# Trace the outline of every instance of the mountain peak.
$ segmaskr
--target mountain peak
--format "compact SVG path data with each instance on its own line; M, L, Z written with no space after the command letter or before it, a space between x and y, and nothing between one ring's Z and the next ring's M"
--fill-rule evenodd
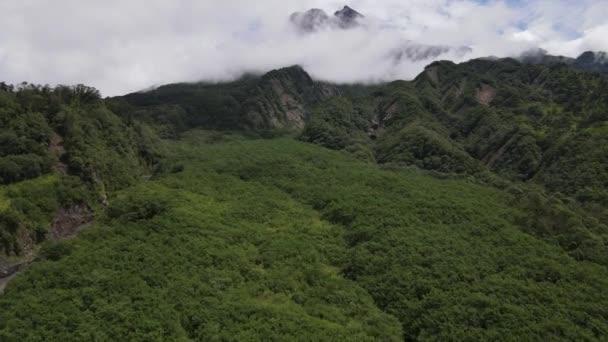
M334 13L334 16L339 19L339 23L340 27L344 28L348 28L356 26L358 24L357 21L365 16L353 9L345 5L343 9Z
M305 12L299 12L293 13L290 17L290 21L302 32L309 33L328 28L332 28L347 29L355 27L359 25L358 20L365 16L348 6L344 6L344 8L335 12L333 17L330 17L324 10L315 8L310 9Z
M348 6L343 6L345 7L341 10L335 12L334 15L339 18L345 20L353 20L358 18L362 18L365 16Z
M582 54L576 59L576 62L580 64L608 64L608 54L605 52L601 52L587 51Z

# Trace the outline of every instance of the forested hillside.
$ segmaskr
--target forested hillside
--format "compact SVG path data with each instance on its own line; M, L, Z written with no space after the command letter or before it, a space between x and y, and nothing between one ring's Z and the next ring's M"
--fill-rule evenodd
M155 164L160 155L157 135L148 127L119 117L110 111L96 89L83 86L68 87L62 86L54 88L23 84L16 87L0 84L0 185L0 222L0 251L6 256L20 256L29 251L38 243L55 234L64 234L63 230L73 229L74 222L87 217L107 203L106 197L112 191L123 188L139 180L149 167ZM51 222L55 218L59 219L59 212L65 213L65 223L58 221L51 227Z
M0 296L0 341L60 340L209 341L323 340L382 341L543 341L548 340L603 341L608 335L608 209L608 79L592 70L557 60L480 59L460 64L443 61L431 64L415 80L373 85L334 85L314 80L300 67L288 67L259 76L249 75L230 83L175 84L120 97L102 99L95 89L87 87L0 86L0 277L22 267Z
M527 228L516 222L527 213L511 206L515 198L504 192L456 179L436 179L418 171L385 171L342 154L288 139L254 140L205 132L189 132L180 143L170 143L170 163L182 165L183 171L169 171L114 195L105 217L77 239L47 246L41 253L41 260L15 279L0 300L0 335L6 340L34 340L38 337L60 340L325 340L544 340L548 339L599 340L608 333L608 298L604 295L608 280L607 267L570 258L561 249L525 233Z
M153 91L112 99L112 103L126 113L148 120L172 132L179 132L191 127L219 129L289 130L302 133L301 139L331 148L353 152L361 158L382 163L395 163L451 173L478 174L490 171L505 179L540 184L552 191L564 193L581 201L605 203L608 198L605 143L606 137L605 123L608 118L608 79L597 74L582 71L565 63L523 63L513 59L486 60L480 59L457 65L451 62L434 62L412 82L399 81L375 86L337 86L314 81L298 66L271 72L261 77L250 76L228 84L178 84L161 87Z

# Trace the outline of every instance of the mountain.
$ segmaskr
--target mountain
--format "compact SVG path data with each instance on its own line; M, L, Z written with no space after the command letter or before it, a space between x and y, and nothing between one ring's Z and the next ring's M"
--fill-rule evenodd
M320 9L311 9L303 13L299 12L293 13L290 17L290 23L298 33L308 35L325 31L340 30L347 30L356 28L370 32L374 29L366 20L364 15L349 7L345 6L344 8L338 11L331 17L324 11ZM432 45L404 40L396 42L394 47L386 51L386 58L391 62L397 65L402 63L426 61L431 62L443 56L448 56L462 58L474 51L469 47L454 47L442 45ZM377 34L383 34L380 30Z
M157 135L143 124L126 120L114 113L95 89L81 85L73 87L60 86L53 88L25 84L15 87L0 83L0 142L0 254L7 256L30 255L43 241L73 234L78 226L86 222L95 212L103 209L110 193L130 185L141 178L158 161L162 154ZM4 258L0 257L0 270L5 262Z
M339 85L316 81L298 65L225 83L182 83L104 100L95 89L83 86L51 88L24 84L16 87L0 83L0 216L0 289L0 340L274 340L369 341L468 340L603 340L608 334L608 223L608 79L586 68L603 66L605 54L587 53L572 62L545 56L534 60L478 59L459 64L447 61L431 62L415 80L372 85Z
M573 62L573 66L581 70L598 73L608 77L608 56L606 52L597 52L587 51L580 56Z
M169 131L162 133L170 135L188 128L198 126L214 129L252 129L256 130L273 129L303 129L309 110L315 104L325 99L339 95L339 90L336 86L315 81L299 66L292 67L272 71L262 76L246 77L238 81L221 84L176 84L163 86L151 91L130 94L122 98L116 98L117 107L126 106L125 111L141 120L158 125L164 125Z
M429 45L417 44L413 42L407 42L396 48L389 54L396 64L403 62L409 62L432 61L444 55L451 54L458 58L462 58L474 51L470 47L460 47L456 48L448 46L436 45Z
M324 11L320 9L311 9L303 13L299 12L293 13L290 17L290 21L297 30L303 33L310 33L327 29L351 29L360 25L360 20L364 18L364 16L355 10L345 5L343 9L335 12L333 17L331 17Z
M570 139L584 145L598 144L605 138L600 127L605 120L608 100L604 91L606 80L560 63L532 64L519 62L513 59L485 60L480 59L457 65L450 62L434 62L412 82L395 82L378 86L340 86L314 81L301 67L292 67L271 72L264 76L220 85L184 84L165 86L151 92L132 94L116 100L125 101L136 117L159 125L172 120L171 133L195 126L216 129L290 130L303 133L303 139L337 149L359 147L363 155L382 163L406 163L429 169L470 173L490 171L508 179L542 184L556 191L583 198L586 191L578 186L594 179L596 195L604 197L608 188L604 185L600 174L591 175L592 166L579 162L576 173L562 169L575 162L571 144L563 144ZM404 139L417 139L416 146L424 141L430 145L419 151L397 150ZM583 150L591 164L603 160L599 155L592 157L598 150Z
M345 5L343 9L335 12L334 16L339 19L338 24L339 22L340 27L345 29L357 26L359 25L358 21L365 17L362 14L351 8Z
M327 14L326 12L320 9L311 9L303 13L293 13L290 17L291 22L296 28L302 32L307 33L314 32L331 27L333 22Z
M301 140L348 152L360 159L384 165L411 166L442 173L468 175L492 184L513 182L542 187L553 193L563 194L583 206L591 208L608 203L607 151L603 148L608 137L605 128L608 99L605 92L608 80L563 64L526 64L513 59L484 60L480 59L460 64L445 61L432 63L413 82L398 81L376 86L349 86L331 85L312 81L301 68L295 67L274 71L260 78L211 87L221 90L222 98L204 102L204 96L198 96L197 107L192 107L191 100L183 96L205 88L202 84L182 85L177 97L164 97L162 88L154 92L129 95L124 98L139 117L153 117L162 111L152 101L171 104L191 118L186 121L207 129L240 129L287 130L299 135ZM230 113L239 113L239 121L228 115L211 121L205 113L216 104L244 103ZM286 97L274 87L259 85L276 83L279 74L294 92ZM280 103L283 98L297 99L292 107L297 115L288 115L287 106ZM560 241L570 253L580 253L581 241L573 245ZM604 259L607 255L584 252L585 257ZM600 222L606 219L606 211L598 210ZM216 113L228 113L229 109L217 109ZM232 95L228 89L241 89Z
M545 50L539 49L531 50L521 55L518 59L524 63L537 64L544 64L548 65L553 64L565 64L584 71L600 74L604 76L608 76L608 55L604 52L599 52L587 51L576 58L549 55Z

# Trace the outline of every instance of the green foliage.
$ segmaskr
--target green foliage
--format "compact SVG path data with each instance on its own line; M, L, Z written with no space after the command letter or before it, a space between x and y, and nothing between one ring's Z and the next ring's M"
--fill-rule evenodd
M167 210L167 203L164 201L155 199L148 193L141 194L137 193L132 193L127 196L113 199L111 204L107 210L107 216L111 219L120 219L126 221L135 221L139 220L150 219L157 215L161 214Z
M0 183L6 184L16 182L23 180L35 178L44 174L50 171L51 162L50 158L46 158L33 154L22 154L20 155L12 155L5 157L0 157Z
M448 173L475 174L482 170L491 170L507 180L536 183L588 202L606 202L607 184L602 149L593 149L588 146L604 146L605 130L597 136L587 134L588 128L604 125L608 111L607 79L584 71L583 62L566 65L562 63L524 64L512 59L485 60L479 59L460 64L445 61L433 63L412 82L399 81L373 86L357 85L331 86L313 81L301 68L295 67L277 70L260 77L250 76L225 84L176 84L111 100L110 104L126 116L142 119L155 126L162 136L176 138L182 131L195 127L215 129L295 130L301 132L300 140L351 153L359 159L411 166ZM305 114L305 125L287 120L289 110Z
M138 122L125 120L108 109L96 89L80 85L72 87L60 86L53 88L23 84L17 87L5 86L0 91L0 184L8 185L4 190L4 203L0 208L0 214L17 216L17 224L10 227L3 225L0 229L2 243L0 250L9 255L23 253L23 245L32 250L34 244L43 241L53 218L58 209L81 204L94 208L107 196L106 192L122 188L132 184L150 167L154 166L162 156L162 146L155 132Z
M82 237L69 243L43 247L44 261L37 262L22 276L15 279L0 300L4 309L0 316L0 336L7 339L25 339L43 336L50 339L76 339L83 338L145 340L218 340L227 339L250 340L353 340L357 341L400 340L401 328L397 321L379 310L365 290L341 276L335 266L345 253L340 228L323 221L316 212L276 188L244 181L234 176L221 174L190 158L191 145L179 145L189 151L178 158L187 165L180 175L171 174L120 193L112 199L106 223L83 233ZM49 313L43 310L51 302L55 313L73 323L66 325L44 318ZM163 210L151 215L139 215L157 203L165 203ZM10 300L17 293L29 299L22 301ZM36 329L22 329L38 321ZM9 318L11 311L25 314ZM74 300L64 301L64 296L70 296ZM259 150L264 156L271 151ZM72 269L67 278L64 270Z
M0 250L11 257L45 240L49 224L59 209L84 204L99 212L101 202L108 205L102 220L73 240L42 243L38 260L10 283L0 302L0 340L176 340L351 340L355 341L440 340L569 340L602 341L608 334L608 252L608 177L607 80L561 65L524 65L512 59L433 63L413 82L398 81L374 86L353 85L336 87L313 81L299 66L223 84L178 84L104 101L95 89L83 86L50 88L23 84L17 87L0 84L0 214ZM288 138L300 131L299 140L341 151L332 151ZM159 141L160 136L182 141Z
M200 128L218 130L240 130L244 129L263 130L283 129L289 131L300 128L294 125L302 125L301 111L305 112L306 106L313 106L333 92L331 88L312 80L304 70L298 66L294 66L272 71L262 76L247 75L233 82L223 83L183 83L167 85L149 91L130 94L123 97L110 99L109 106L124 116L140 120L154 126L163 138L176 138L181 133L192 128ZM294 109L298 113L293 116Z
M416 171L380 171L376 166L355 161L346 155L288 139L230 141L200 144L206 133L198 131L171 145L168 163L185 165L183 172L163 174L112 196L107 220L66 244L44 246L44 259L13 280L0 300L0 337L9 340L45 339L214 340L230 339L245 340L494 340L508 335L515 340L601 340L608 332L608 298L603 294L608 275L599 246L602 228L579 216L572 204L511 188L513 195L462 180L437 179ZM556 245L545 242L556 238ZM578 245L560 245L569 241Z
M519 224L532 234L562 247L569 255L578 260L590 261L604 266L608 265L608 252L605 247L608 242L608 226L600 221L597 216L591 215L572 199L557 195L548 195L532 189L527 192L518 194L513 202L524 210L524 215L519 218Z
M402 163L406 165L414 165L422 169L433 170L444 172L451 172L473 174L483 171L481 165L461 149L456 148L454 144L433 131L415 123L402 129L399 133L387 134L386 137L380 140L376 148L377 159L379 163Z
M57 261L71 254L71 246L69 242L57 241L49 241L42 245L41 249L38 256L42 260Z
M373 154L369 146L370 140L362 130L367 126L368 119L365 114L355 109L352 102L348 99L344 97L334 97L322 103L313 110L305 129L301 136L302 140L338 150L346 150L363 160L373 160Z
M540 340L548 336L597 339L605 333L595 334L590 324L583 328L578 317L582 314L589 319L588 310L596 312L599 289L590 292L586 300L579 296L574 300L560 292L569 287L593 287L607 279L583 280L582 274L606 276L604 267L579 264L564 256L559 250L526 235L526 226L519 227L503 218L520 216L510 209L500 193L455 181L439 181L413 174L378 173L361 165L357 167L336 155L323 156L320 150L309 149L287 150L287 141L271 145L256 144L257 157L253 160L241 144L208 153L215 156L230 152L229 157L205 158L206 163L213 162L220 171L237 175L241 178L279 187L294 197L319 209L323 218L345 227L345 240L350 249L343 267L345 275L361 284L372 294L380 308L396 316L402 322L406 339L494 339L507 333L515 339ZM260 156L259 150L271 149L266 155ZM567 293L581 293L573 288ZM550 327L560 325L558 331ZM547 303L537 307L538 302Z

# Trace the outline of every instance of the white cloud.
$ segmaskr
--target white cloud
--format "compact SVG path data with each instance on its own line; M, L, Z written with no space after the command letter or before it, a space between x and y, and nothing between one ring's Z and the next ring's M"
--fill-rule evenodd
M386 57L388 51L409 41L430 45L469 46L475 50L468 57L513 55L534 47L542 47L550 52L574 56L586 50L608 50L608 7L605 0L560 1L534 0L518 6L499 0L481 3L471 0L353 0L347 4L366 15L369 28L346 31L327 31L307 36L296 35L289 27L287 19L292 12L318 7L330 13L344 5L343 1L323 0L175 0L88 0L22 0L0 2L0 22L4 23L0 35L0 80L15 83L26 81L38 83L83 83L100 88L105 95L115 95L146 88L151 85L180 81L232 79L245 71L262 71L300 63L315 77L336 82L379 81L414 77L429 61L397 63ZM447 54L441 58L461 60L461 56Z

